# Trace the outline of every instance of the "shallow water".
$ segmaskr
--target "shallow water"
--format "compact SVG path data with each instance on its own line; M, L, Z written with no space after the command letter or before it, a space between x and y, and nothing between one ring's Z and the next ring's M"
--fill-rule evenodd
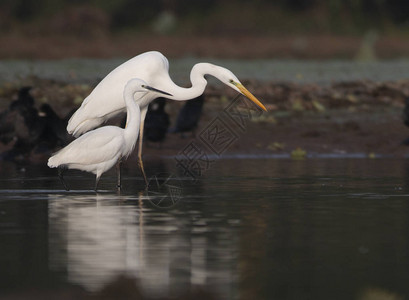
M58 287L79 286L90 292L99 290L122 273L137 278L143 293L149 296L178 296L197 284L220 299L356 299L365 294L376 293L409 297L409 162L399 159L311 159L301 160L279 159L228 159L216 161L208 171L195 182L177 174L174 159L148 161L146 165L150 178L157 181L151 181L149 192L142 192L143 184L138 172L128 164L124 171L123 191L119 195L115 190L115 175L112 171L102 176L99 194L89 190L93 185L93 175L74 171L67 173L66 179L72 190L68 192L63 190L55 171L41 166L19 166L2 162L0 180L0 292L14 293L37 288L48 290Z
M409 78L409 59L401 59L367 62L359 62L351 60L330 60L316 61L263 59L249 60L221 59L187 57L169 60L171 76L177 84L184 85L189 83L190 70L195 63L204 61L214 63L225 67L233 71L241 79L253 79L259 81L286 81L300 83L328 84L338 81L368 80L379 81L395 81ZM0 83L25 78L33 75L40 78L82 83L87 82L96 83L104 77L117 66L126 61L129 58L116 58L114 59L73 59L51 60L0 60Z

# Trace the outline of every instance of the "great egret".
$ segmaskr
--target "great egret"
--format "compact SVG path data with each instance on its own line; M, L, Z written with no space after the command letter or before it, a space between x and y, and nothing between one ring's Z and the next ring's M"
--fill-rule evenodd
M180 101L194 99L203 93L208 81L203 77L207 74L213 76L228 86L242 94L266 111L264 105L243 86L235 75L228 69L209 63L199 63L194 65L190 74L190 78L192 86L189 88L183 88L176 85L169 76L169 64L167 58L159 52L155 51L150 51L138 55L122 64L109 73L94 89L87 98L85 98L81 106L70 119L67 127L67 131L75 136L78 136L102 124L111 118L124 112L125 108L125 103L121 95L124 86L130 78L141 78L149 84L159 89L168 91L173 96L164 96L169 99ZM142 149L144 122L148 105L158 95L150 94L139 100L138 103L141 109L141 121L139 138L138 157L138 163L141 169L146 185L148 182L144 171L142 159Z
M65 188L69 190L63 179L62 169L66 168L82 170L96 174L95 190L97 190L98 183L101 175L116 164L118 175L118 190L121 186L120 169L120 159L127 158L134 148L137 140L141 119L141 109L134 99L144 100L144 98L157 97L163 95L171 96L170 94L148 86L145 82L139 79L131 79L125 86L123 90L123 97L126 105L127 117L125 129L115 126L105 126L88 132L78 138L48 159L48 166L51 168L59 168L59 176Z

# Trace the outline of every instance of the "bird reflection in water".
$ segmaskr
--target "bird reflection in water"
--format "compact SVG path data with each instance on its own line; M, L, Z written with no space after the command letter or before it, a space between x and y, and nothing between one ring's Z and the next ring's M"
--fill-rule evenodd
M235 256L226 255L226 251L230 253L235 245L234 234L226 232L230 237L228 241L221 237L219 233L203 232L203 226L205 221L198 211L160 210L146 204L155 196L147 196L141 193L135 196L119 196L108 194L70 195L71 196L50 194L49 199L49 267L54 271L65 272L68 282L79 285L92 292L101 291L106 284L124 275L128 278L137 278L142 292L150 297L178 296L190 290L195 286L215 285L212 291L229 295L233 278L232 262ZM197 225L201 231L196 230ZM217 278L213 278L215 273Z

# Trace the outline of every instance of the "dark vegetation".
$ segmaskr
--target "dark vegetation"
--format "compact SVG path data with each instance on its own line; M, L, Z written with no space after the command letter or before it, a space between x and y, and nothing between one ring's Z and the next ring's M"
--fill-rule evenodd
M241 58L282 58L313 59L354 58L358 49L368 36L372 36L373 45L379 58L406 57L409 52L409 3L403 0L276 0L272 1L264 0L247 1L241 0L202 1L178 0L157 0L153 1L141 0L120 0L116 1L102 0L69 1L65 0L2 0L0 7L0 59L18 59L22 58L43 59L57 59L69 57L93 57L97 58L120 57L130 57L142 52L154 49L164 52L169 57L191 56Z
M265 105L269 112L253 118L246 124L246 131L235 145L228 150L232 153L250 153L254 154L291 153L297 149L302 149L308 153L333 153L343 155L349 153L367 153L371 158L378 154L400 157L405 157L407 150L408 129L406 125L408 117L404 114L408 109L404 107L405 99L409 98L409 83L406 79L398 82L380 82L362 81L333 83L329 86L283 82L260 83L253 80L243 80L243 84L251 90ZM51 153L59 149L67 140L65 125L72 112L78 106L73 104L77 98L81 100L89 93L92 87L87 85L63 83L32 78L31 85L35 87L29 91L32 97L25 101L21 101L24 90L15 85L9 85L0 91L1 108L0 129L0 160L9 160L25 163L45 163ZM178 127L178 116L186 103L174 101L168 101L164 126L159 128L153 128L154 140L148 139L146 156L165 155L176 155L183 145L200 136L201 132L223 111L236 94L233 90L223 86L216 87L211 85L206 90L199 123L190 130L196 130L196 137L188 133L186 139L178 134L166 134L168 128ZM50 108L55 109L55 114L50 112ZM146 138L151 134L146 131ZM47 102L52 107L46 107ZM15 98L14 102L8 101Z
M152 32L164 34L260 34L316 33L323 34L362 34L371 28L383 32L407 32L409 24L409 3L404 0L260 0L250 1L239 0L205 1L177 0L120 0L116 1L102 0L98 1L94 0L74 1L70 0L2 0L0 4L0 30L4 33L14 31L30 34L73 34L81 36L95 36L128 32Z

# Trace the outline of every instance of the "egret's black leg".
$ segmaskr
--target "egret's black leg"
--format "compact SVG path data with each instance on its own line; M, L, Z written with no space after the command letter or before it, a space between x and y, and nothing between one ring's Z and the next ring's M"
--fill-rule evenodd
M138 136L139 141L138 152L138 165L142 173L144 180L146 189L148 187L149 183L146 176L144 169L142 158L143 143L144 129L144 122L146 115L147 111L147 107L141 110L141 121L139 129L139 138Z
M58 170L58 176L61 182L66 190L67 191L69 191L69 189L65 181L64 182L63 174L65 170L65 168L61 167L59 167Z
M138 156L138 165L142 173L145 183L146 187L148 187L148 182L144 169L142 158L142 154L143 138L144 123L142 122L140 125L139 139Z
M119 192L121 189L121 160L119 160L116 165L117 173L117 188Z

